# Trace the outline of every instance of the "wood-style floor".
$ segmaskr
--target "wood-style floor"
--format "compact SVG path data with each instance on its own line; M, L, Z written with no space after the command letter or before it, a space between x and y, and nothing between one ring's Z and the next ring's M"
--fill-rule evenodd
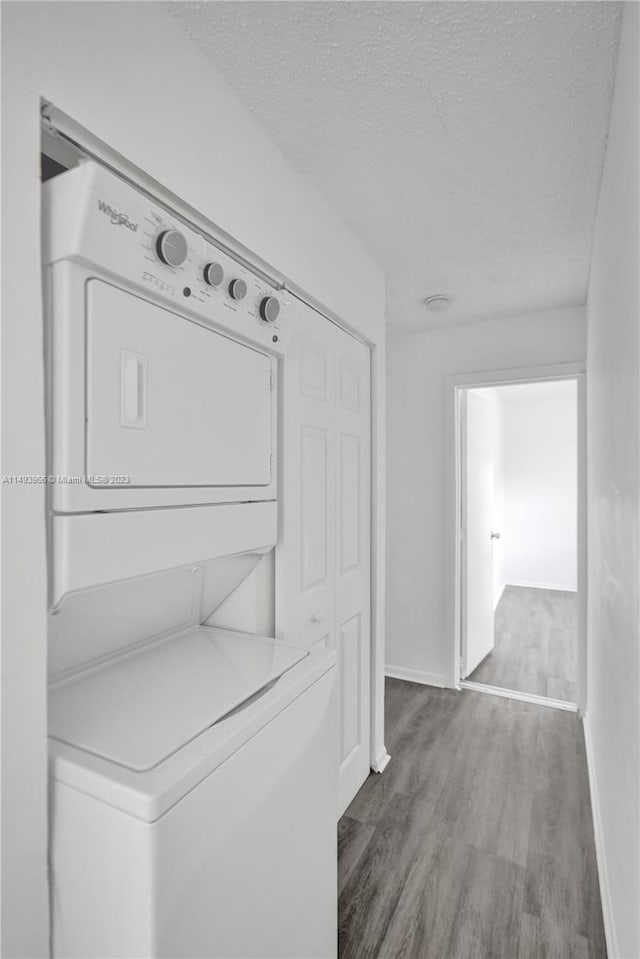
M469 680L485 684L549 697L576 703L577 594L573 592L507 586L496 608L495 621L495 647L469 676Z
M371 774L339 822L339 959L605 959L606 955L592 828L589 788L581 724L576 714L471 691L458 692L387 679L386 742L392 760L382 775Z

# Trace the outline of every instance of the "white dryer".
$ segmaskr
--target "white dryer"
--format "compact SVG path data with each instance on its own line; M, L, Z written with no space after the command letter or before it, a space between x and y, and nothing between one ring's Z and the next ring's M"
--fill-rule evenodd
M153 202L95 164L88 163L45 183L43 211L48 370L50 583L49 678L51 906L53 955L85 957L207 957L211 959L329 959L336 954L336 799L335 654L207 626L205 621L275 544L277 533L277 380L295 308L287 299Z

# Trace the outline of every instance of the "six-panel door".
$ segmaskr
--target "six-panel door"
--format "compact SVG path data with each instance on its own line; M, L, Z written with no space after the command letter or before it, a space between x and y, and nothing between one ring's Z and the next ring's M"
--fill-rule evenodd
M339 814L343 812L368 775L370 763L370 353L367 347L309 308L301 306L284 368L282 460L281 533L278 546L277 631L280 639L309 646L320 643L336 648L338 653L339 765Z

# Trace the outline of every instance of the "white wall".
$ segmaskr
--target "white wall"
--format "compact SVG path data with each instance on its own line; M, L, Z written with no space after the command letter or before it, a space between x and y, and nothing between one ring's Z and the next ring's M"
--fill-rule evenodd
M216 71L161 8L149 3L56 2L2 4L3 154L3 473L44 473L43 357L39 219L39 97L45 97L301 286L376 344L376 401L380 414L375 446L378 464L384 462L384 277L329 208L296 173ZM2 805L3 955L37 957L47 955L45 637L46 590L44 497L41 487L3 487L3 617L2 736L3 758ZM384 475L377 486L377 557L383 559ZM375 585L377 610L384 612L382 578Z
M503 465L504 505L501 531L504 554L504 583L513 585L577 591L577 519L578 515L577 462L577 381L567 381L559 384L535 384L497 388L503 415Z
M638 235L639 101L639 7L625 2L616 85L604 173L597 217L588 296L587 410L588 428L588 685L585 724L590 762L592 795L597 819L596 831L610 957L640 957L640 647L639 586L640 410L639 337L640 305L638 273L640 254Z
M432 683L451 683L452 637L447 634L445 619L445 407L445 376L475 371L514 368L585 360L584 309L575 308L478 323L422 333L389 337L387 376L388 395L387 524L387 665L409 677Z

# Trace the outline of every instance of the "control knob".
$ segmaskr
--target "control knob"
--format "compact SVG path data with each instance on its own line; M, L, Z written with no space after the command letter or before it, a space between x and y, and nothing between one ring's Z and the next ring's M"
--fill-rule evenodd
M278 300L275 296L270 295L264 297L261 301L259 308L260 317L267 323L274 323L278 317L280 310L280 304Z
M241 279L232 279L229 285L229 293L232 298L237 301L243 300L247 293L247 285L245 281Z
M178 230L170 229L162 232L158 237L156 241L156 251L160 260L166 264L173 267L179 267L185 262L188 252L188 246L185 238Z
M207 284L213 287L217 287L222 283L224 276L224 272L222 266L218 263L213 262L206 265L203 272L205 281Z

